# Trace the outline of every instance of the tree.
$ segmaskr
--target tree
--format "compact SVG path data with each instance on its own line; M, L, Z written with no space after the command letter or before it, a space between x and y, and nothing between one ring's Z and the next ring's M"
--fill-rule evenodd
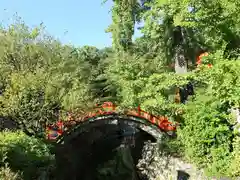
M112 33L113 43L113 48L118 52L122 50L125 51L129 50L129 49L132 44L132 37L134 33L134 29L137 16L137 13L139 5L137 1L138 0L113 0L114 4L112 10L112 18L113 22L106 31Z

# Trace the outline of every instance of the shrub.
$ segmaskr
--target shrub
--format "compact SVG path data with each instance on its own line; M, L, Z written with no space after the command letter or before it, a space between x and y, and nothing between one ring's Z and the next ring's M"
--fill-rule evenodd
M196 88L196 97L193 102L188 102L186 105L185 114L183 115L184 121L184 125L178 130L179 140L184 144L185 154L188 158L190 160L199 166L205 168L207 174L213 176L234 176L238 174L237 167L234 163L238 157L239 151L237 145L232 141L237 137L232 128L235 123L233 118L231 116L229 111L231 107L239 107L240 100L239 99L239 69L240 65L238 61L224 60L218 57L218 62L210 69L204 68L195 73L194 78L200 83L198 88ZM229 175L229 169L233 170ZM235 150L233 150L233 146L235 146ZM213 59L217 57L212 56Z
M53 157L50 153L49 147L46 144L35 138L32 138L26 135L22 131L14 132L5 131L0 133L0 147L1 145L0 153L0 157L1 161L0 164L2 168L2 176L8 172L10 172L9 169L10 168L12 172L22 172L23 178L26 179L36 179L43 173L42 170L50 166L54 161ZM8 164L7 168L4 166Z
M6 88L3 97L1 97L1 101L4 108L1 109L0 112L3 116L9 117L19 124L21 128L33 134L43 135L45 122L49 121L53 121L57 119L56 114L54 114L54 110L58 109L60 103L56 96L51 96L51 99L47 98L45 91L47 83L46 80L46 74L40 72L34 73L36 74L30 73L17 73L11 75L9 83Z
M86 104L92 101L88 85L92 77L91 71L95 67L90 63L97 64L100 57L97 57L99 51L95 48L87 48L88 52L82 51L78 52L75 48L71 46L63 45L57 41L46 36L43 32L42 26L34 29L30 29L21 23L9 27L8 29L2 29L3 33L0 37L2 40L0 43L0 89L2 96L0 96L0 103L2 107L0 110L0 115L10 118L18 124L23 129L30 134L41 136L43 135L45 123L50 122L54 122L58 119L58 115L59 110L70 110L76 108L87 108ZM92 60L86 61L86 58L92 58Z
M5 167L1 167L0 170L0 179L7 180L23 180L22 175L21 177L21 173L17 173L12 171L7 165L7 163Z
M231 163L230 162L229 174L230 176L235 177L240 177L240 162L239 164L240 160L240 137L236 137L233 142L233 154L232 152L233 159Z

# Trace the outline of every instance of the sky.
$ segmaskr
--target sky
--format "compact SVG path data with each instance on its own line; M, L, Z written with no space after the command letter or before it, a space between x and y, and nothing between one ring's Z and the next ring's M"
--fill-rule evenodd
M0 0L0 21L3 25L10 24L14 22L14 17L17 12L17 16L21 17L24 22L30 27L34 27L38 26L42 21L46 28L47 32L65 44L72 44L76 46L80 46L87 45L95 46L99 48L110 46L112 42L110 33L105 33L105 29L111 24L111 14L110 10L112 5L112 0L107 0L109 1L102 5L102 0L34 0Z

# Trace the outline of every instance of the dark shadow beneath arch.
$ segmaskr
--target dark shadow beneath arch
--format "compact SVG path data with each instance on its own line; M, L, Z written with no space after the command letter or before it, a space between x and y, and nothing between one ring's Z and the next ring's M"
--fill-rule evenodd
M107 177L100 177L98 169L105 163L110 161L114 159L122 148L123 144L124 145L129 148L130 153L134 164L135 165L137 164L139 159L141 159L142 155L141 153L144 145L144 142L149 141L156 142L156 139L151 135L145 132L137 127L131 126L126 124L119 126L115 124L100 124L102 125L92 127L77 136L73 136L73 138L70 138L62 144L57 145L56 152L57 172L59 180L79 180L77 179L86 180L111 179L115 180L119 179L120 180L124 179L125 180L132 179L132 177L120 172L115 167L114 177L109 176ZM135 171L135 175L137 176L136 166L133 167L132 171ZM134 142L134 147L130 145ZM136 180L141 178L137 177L136 176ZM126 142L126 139L131 140Z
M191 176L187 173L183 171L178 170L177 173L177 180L188 180L190 177Z

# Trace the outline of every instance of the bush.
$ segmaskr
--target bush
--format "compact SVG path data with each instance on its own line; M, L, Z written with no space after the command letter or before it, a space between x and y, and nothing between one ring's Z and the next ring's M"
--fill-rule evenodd
M34 74L32 73L16 73L11 75L9 83L6 88L3 97L1 97L1 102L4 108L1 109L0 112L3 116L9 117L15 121L24 130L37 135L43 135L45 123L53 121L57 119L56 114L54 114L54 110L56 111L59 107L60 102L56 96L52 96L51 99L46 97L45 89L45 85L47 85L46 74L42 73L43 72L39 72Z
M239 164L240 160L240 137L236 137L233 142L233 154L232 152L233 159L231 163L230 162L229 174L230 176L235 177L240 177L240 162Z
M206 95L206 96L203 95L196 98L195 102L189 103L184 116L184 125L178 131L179 139L184 145L185 153L188 158L192 162L196 163L199 167L208 168L209 174L214 175L226 175L228 168L231 156L230 150L232 141L231 140L233 133L230 128L227 118L220 110L220 103L214 98Z
M23 179L36 179L43 174L46 169L51 166L54 161L54 157L50 153L49 147L46 144L35 138L32 138L26 135L22 131L16 132L10 132L6 131L0 133L0 147L1 145L0 153L0 157L1 161L0 164L2 168L2 176L6 175L10 168L12 173L22 172ZM4 166L8 164L7 168Z
M204 68L195 73L193 78L200 83L196 89L196 96L193 102L188 102L185 107L185 114L183 115L184 125L178 130L179 140L184 144L185 154L188 158L190 160L199 166L205 168L207 174L213 176L236 176L240 173L237 171L238 165L235 163L239 155L239 148L233 140L238 139L232 128L236 122L229 112L232 107L239 107L240 100L239 97L239 70L240 65L238 61L224 60L218 56L218 61L212 69ZM210 59L215 60L216 56L213 55ZM230 174L229 169L233 169Z
M21 173L17 173L12 171L7 165L7 163L5 167L1 167L0 170L0 179L7 180L23 180L22 175L21 177Z
M41 26L31 30L23 24L16 24L6 29L2 29L3 34L0 37L2 41L0 43L0 90L3 94L0 97L0 103L2 107L0 110L0 116L4 116L10 118L18 124L25 131L33 135L43 136L45 124L55 122L59 117L59 110L69 110L77 108L87 108L92 101L90 91L88 85L92 78L91 70L94 68L100 57L97 57L98 49L84 47L89 51L85 57L83 51L78 52L74 47L70 46L64 45L46 36ZM85 60L90 57L89 61Z

